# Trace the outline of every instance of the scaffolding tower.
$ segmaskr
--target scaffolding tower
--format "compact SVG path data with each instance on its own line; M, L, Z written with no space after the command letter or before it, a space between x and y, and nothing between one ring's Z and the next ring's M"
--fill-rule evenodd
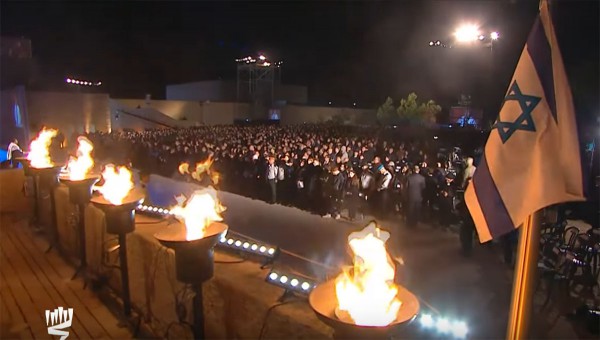
M268 111L273 107L275 94L275 86L279 84L281 80L281 68L282 62L271 63L265 56L261 55L258 58L248 57L236 60L237 64L237 103L245 102L250 103L250 112L248 112L249 118L256 119L266 119Z

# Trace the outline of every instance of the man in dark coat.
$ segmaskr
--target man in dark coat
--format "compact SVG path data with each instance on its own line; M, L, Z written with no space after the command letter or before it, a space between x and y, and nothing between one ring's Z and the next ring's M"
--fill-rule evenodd
M418 224L420 217L422 207L423 199L423 191L425 190L426 184L425 178L420 174L420 166L414 166L412 174L408 176L407 182L408 198L407 225L410 227L414 227Z

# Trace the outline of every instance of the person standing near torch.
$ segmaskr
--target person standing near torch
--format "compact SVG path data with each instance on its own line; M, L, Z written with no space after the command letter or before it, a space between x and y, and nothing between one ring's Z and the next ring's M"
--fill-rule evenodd
M15 167L15 164L14 159L17 157L22 156L22 149L18 146L18 141L15 137L11 143L9 143L7 150L7 159L10 163L10 168Z
M277 184L279 168L275 163L275 157L271 155L268 158L268 163L265 177L269 186L271 195L270 200L272 204L277 203Z

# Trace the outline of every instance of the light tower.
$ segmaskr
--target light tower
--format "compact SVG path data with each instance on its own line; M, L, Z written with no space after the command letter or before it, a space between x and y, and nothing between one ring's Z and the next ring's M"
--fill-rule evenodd
M266 119L268 110L273 106L275 91L275 86L280 82L281 76L281 68L282 62L270 62L265 55L260 55L256 58L250 56L236 60L237 64L237 102L249 102L251 106L249 114L252 119Z

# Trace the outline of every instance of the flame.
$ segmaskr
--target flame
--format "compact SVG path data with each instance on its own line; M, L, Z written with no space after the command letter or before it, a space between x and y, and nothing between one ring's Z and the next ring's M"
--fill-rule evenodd
M79 146L77 152L77 157L70 157L67 167L68 174L71 180L83 180L88 172L89 172L94 165L94 161L91 156L91 153L93 149L93 144L86 137L80 136L78 139Z
M183 175L184 174L189 174L193 179L197 181L202 181L202 174L207 174L211 179L213 185L218 185L220 178L220 174L210 168L214 162L212 156L209 156L205 161L197 163L194 171L192 172L189 171L189 163L185 162L180 164L178 168L179 173Z
M391 324L396 318L402 302L397 298L398 288L394 283L395 271L394 265L386 250L385 243L391 234L379 229L373 221L368 226L361 231L352 233L348 238L350 247L354 255L354 265L352 271L345 271L336 278L336 293L338 301L338 311L347 312L356 325L365 326L385 326Z
M118 170L113 164L107 164L103 172L102 176L104 180L104 184L98 188L106 200L115 205L119 205L122 204L124 199L134 187L132 179L132 173L124 166L118 167Z
M54 164L51 159L48 148L50 147L53 138L57 135L58 131L54 129L48 129L44 127L40 132L35 140L32 141L30 145L30 150L27 158L30 162L30 165L35 168L48 168L53 167Z
M209 187L194 192L185 206L181 204L172 208L171 211L181 222L185 224L186 230L186 240L190 241L199 239L203 237L206 229L211 223L218 221L222 221L223 219L220 214L226 209L220 203L218 199L216 189Z
M189 163L185 162L183 163L181 163L178 168L179 173L183 175L184 174L189 174Z

